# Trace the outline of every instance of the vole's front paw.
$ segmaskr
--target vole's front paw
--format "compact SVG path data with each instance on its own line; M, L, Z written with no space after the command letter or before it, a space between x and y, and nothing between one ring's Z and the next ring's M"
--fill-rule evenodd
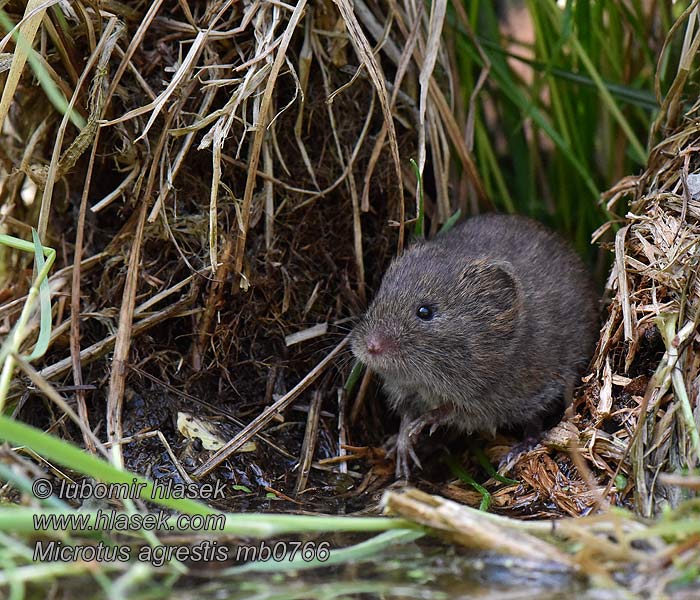
M422 465L413 447L415 441L418 436L426 427L430 425L430 436L446 417L451 414L451 406L441 406L428 412L412 420L406 416L402 417L400 428L393 445L387 453L387 457L395 457L396 463L395 475L397 479L408 479L410 472L410 462L422 470Z
M390 458L395 458L396 465L395 472L396 479L409 479L411 468L411 462L420 469L423 468L413 446L416 438L429 423L431 422L424 417L420 417L414 420L404 417L401 422L399 433L390 442L390 448L386 455Z
M417 434L421 430L415 431L415 422L408 422L405 427L403 422L396 440L395 446L392 451L395 455L396 464L395 475L397 479L408 479L410 475L410 466L411 460L419 469L423 469L421 463L413 447L413 441L412 436Z

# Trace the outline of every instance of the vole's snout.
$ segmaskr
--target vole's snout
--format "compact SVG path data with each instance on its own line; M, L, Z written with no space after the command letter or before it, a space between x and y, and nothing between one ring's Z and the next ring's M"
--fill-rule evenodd
M382 355L396 348L397 344L397 341L386 335L376 331L368 333L364 340L367 353L372 356L377 357Z
M368 358L378 358L389 355L397 351L399 347L399 342L395 335L385 330L384 327L378 327L375 325L366 329L363 336L359 341L360 351Z

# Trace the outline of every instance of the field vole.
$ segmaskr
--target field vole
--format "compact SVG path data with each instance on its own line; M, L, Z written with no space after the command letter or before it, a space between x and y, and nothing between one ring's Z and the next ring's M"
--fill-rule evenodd
M397 478L409 475L409 457L420 464L412 448L412 438L426 426L446 425L466 433L516 428L531 434L542 430L543 419L562 408L564 397L571 392L590 357L597 332L597 298L590 275L579 257L559 236L533 220L520 216L484 215L470 219L432 241L416 243L391 264L370 307L351 335L352 349L355 356L381 377L392 408L401 415L401 426L395 449Z

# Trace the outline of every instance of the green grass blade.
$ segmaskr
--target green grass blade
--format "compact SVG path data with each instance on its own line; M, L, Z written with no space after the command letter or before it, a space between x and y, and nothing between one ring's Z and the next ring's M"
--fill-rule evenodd
M447 455L446 460L447 464L453 474L461 480L470 485L478 492L482 495L482 499L478 510L486 512L490 505L491 499L491 495L489 491L481 485L472 477L468 474L452 455Z
M33 360L42 356L48 348L52 326L52 317L50 295L50 291L47 277L45 275L39 280L40 320L40 329L38 338L33 351L27 358ZM32 228L32 233L34 244L35 265L38 276L41 276L45 269L45 263L43 249L37 231Z
M399 529L382 533L370 539L346 548L330 550L327 560L316 558L306 561L300 554L289 560L278 561L255 561L229 569L224 572L225 576L251 572L278 572L303 570L344 564L350 562L367 560L373 556L385 551L395 544L409 543L424 536L424 532L417 530L403 530ZM320 542L315 542L317 549Z
M19 446L27 446L50 462L60 464L105 483L144 483L143 496L149 498L153 490L153 482L135 474L118 469L109 463L92 455L75 445L45 433L38 429L12 419L4 415L0 415L0 440ZM154 503L186 513L193 513L210 514L218 512L203 504L190 499L156 498Z
M60 464L104 483L143 484L141 497L161 506L173 509L181 513L208 515L225 514L192 499L164 497L154 493L154 483L134 473L120 470L107 462L87 453L78 447L25 424L0 414L0 441L6 441L13 445L28 447L41 456L45 456L50 462ZM355 517L292 515L281 514L265 515L253 513L243 514L230 514L226 515L225 527L219 533L256 537L266 537L291 533L339 531L358 532L384 531L398 529L417 529L416 525L406 520L383 517ZM10 531L29 533L34 531L33 517L37 512L35 508L13 506L0 508L0 531ZM42 509L42 514L66 514L73 511ZM96 521L98 512L81 510L81 514L89 514L93 525Z
M13 36L20 51L24 53L29 64L37 78L48 99L61 114L66 114L69 110L69 103L59 88L54 82L51 76L42 63L36 52L21 34L18 28L14 31ZM70 110L69 117L71 121L77 128L81 130L85 127L86 123L83 117L74 109ZM14 29L15 26L4 11L0 7L0 25L8 32Z
M476 36L482 46L495 54L499 54L529 66L536 71L546 71L558 79L592 89L597 88L598 84L588 75L552 65L547 65L540 61L528 58L516 53L507 50L492 40ZM601 79L602 85L609 91L611 96L623 102L640 107L648 111L656 111L659 107L655 94L648 90L635 88Z
M461 208L456 211L450 216L440 229L440 233L444 233L452 229L457 222L461 216Z
M364 369L364 364L357 360L356 360L345 384L344 389L347 394L351 394L357 384L362 373Z
M502 483L512 485L516 485L520 483L519 481L508 478L501 475L497 472L480 446L472 446L470 450L473 456L476 458L480 465L490 477Z

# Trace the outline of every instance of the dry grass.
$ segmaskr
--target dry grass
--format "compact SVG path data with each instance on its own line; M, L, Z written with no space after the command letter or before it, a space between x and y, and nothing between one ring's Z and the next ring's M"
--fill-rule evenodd
M0 163L1 223L6 232L27 238L28 224L36 224L44 242L58 249L59 269L51 278L55 308L52 347L37 375L74 400L83 427L72 427L19 376L10 398L17 416L99 452L92 430L113 448L116 462L143 471L160 464L160 447L133 435L159 430L199 477L218 468L235 482L253 485L299 504L328 509L312 492L331 485L333 459L348 450L368 459L336 467L350 482L336 487L371 504L390 481L392 469L367 447L378 445L391 428L366 376L353 396L343 390L348 361L336 360L351 317L360 313L392 255L401 250L418 211L418 184L406 161L414 155L423 169L430 149L431 193L425 200L432 233L458 209L468 212L485 204L483 187L471 157L473 114L455 108L455 70L441 37L446 3L408 0L393 2L188 2L163 0L133 8L111 2L51 7L41 21L55 51L47 73L85 123L82 129L48 111L44 92L31 84L31 73L2 81L16 88L4 123ZM700 204L693 190L699 142L692 109L683 121L670 94L657 130L660 138L642 175L624 180L606 195L608 211L630 210L601 229L599 236L615 231L615 264L609 281L614 293L592 371L569 419L549 433L546 446L522 457L514 469L520 485L488 484L498 511L527 516L580 515L609 504L628 505L649 516L666 502L676 505L686 489L666 475L698 467L697 239ZM178 411L193 411L220 419L229 444L215 455L193 453L173 424ZM28 287L26 259L2 249L0 318L5 329L16 319ZM478 496L453 483L440 483L434 490L465 502L478 503ZM263 441L257 454L235 452L252 439ZM486 450L497 461L507 447L495 443ZM308 330L302 343L285 344L288 335ZM688 38L686 52L693 54L698 38ZM327 322L331 337L316 337ZM675 99L683 89L681 67ZM469 32L466 15L456 16Z
M546 439L547 453L540 449L523 457L516 472L527 482L525 500L518 489L519 500L534 501L545 498L566 515L579 515L610 504L633 508L636 513L648 518L697 494L697 477L687 476L700 468L700 339L698 332L700 289L698 274L700 251L700 123L697 118L698 103L683 110L684 89L700 38L692 24L699 13L694 2L673 27L670 37L688 23L676 77L667 95L659 102L662 107L650 136L653 145L644 173L623 179L602 196L611 217L592 237L612 252L614 259L607 286L611 296L592 367L569 419L550 431ZM510 498L503 505L514 506Z
M436 209L445 217L456 209L446 194L451 165L448 142L465 147L442 84L437 84L432 70L448 73L447 56L439 43L446 3L437 3L430 17L418 1L392 5L310 4L212 2L204 5L162 1L136 9L108 2L98 14L92 4L28 7L21 33L31 40L41 15L57 52L47 76L70 99L64 119L38 118L35 108L47 106L43 90L31 86L31 71L19 78L21 52L15 52L3 96L13 100L4 123L2 180L3 228L12 235L27 236L25 223L36 224L42 239L59 248L59 271L50 279L57 302L51 348L38 375L58 389L69 385L85 432L93 430L112 447L116 463L133 467L140 454L132 434L156 428L172 442L183 441L172 425L176 412L198 402L207 412L250 424L235 438L244 442L272 421L318 376L312 406L329 397L348 413L346 396L336 391L346 375L347 358L333 362L334 352L315 366L348 328L347 318L359 313L393 251L402 247L417 203L404 197L404 178L415 184L399 157L415 150L424 163L427 140L441 142L433 157L440 182ZM342 454L341 442L367 439L367 430L327 420L304 422L304 413L288 412L273 456L235 457L236 480L254 481L263 472L270 489L293 490L286 476L309 428L302 463L324 478L329 469L316 460ZM25 258L2 249L6 288L0 313L7 327L16 318L26 293ZM17 414L39 426L50 427L53 419L19 377L9 398ZM287 336L326 322L331 336L286 345ZM133 419L135 399L146 398L162 420ZM81 441L93 452L100 448L92 436L60 424L60 435ZM203 460L199 476L221 463ZM84 122L82 129L70 123L76 113ZM398 225L387 230L379 225L389 219Z
M690 502L673 517L668 516L652 525L631 517L623 511L611 511L601 514L547 521L523 521L485 513L414 489L407 489L400 492L388 491L383 500L386 511L426 526L452 542L485 552L500 553L505 552L533 570L567 573L571 576L566 596L578 596L573 590L574 578L584 576L593 588L587 594L597 597L607 594L616 597L692 598L696 591L691 584L684 588L678 581L688 581L687 574L695 574L697 566L697 522L693 520L693 508ZM671 543L675 535L683 541Z

